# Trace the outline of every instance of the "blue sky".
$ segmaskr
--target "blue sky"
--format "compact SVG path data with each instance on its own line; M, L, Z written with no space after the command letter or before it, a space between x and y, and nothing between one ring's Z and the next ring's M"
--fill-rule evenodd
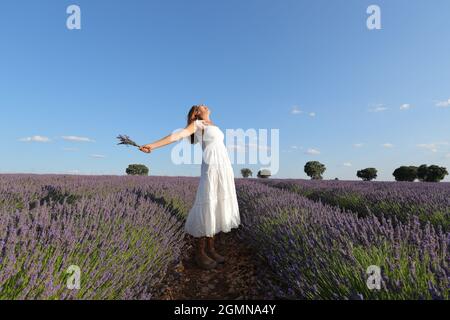
M0 172L107 174L122 174L129 163L145 163L154 175L200 175L198 165L173 165L170 160L171 147L159 149L149 156L114 144L117 134L127 134L140 143L150 143L185 125L186 113L191 105L204 102L213 110L212 118L222 129L251 128L280 129L280 169L276 177L306 178L302 167L309 160L320 160L327 168L324 178L356 179L356 170L368 167L377 167L380 180L393 180L392 171L400 165L438 164L450 168L450 6L447 0L424 1L302 0L224 0L220 1L184 0L77 1L49 0L31 1L3 0L0 12L0 133L4 144L0 159ZM66 29L66 7L75 3L81 7L82 30ZM367 8L372 3L381 7L382 29L369 31L366 26ZM244 166L234 165L236 174ZM261 166L251 165L255 173Z

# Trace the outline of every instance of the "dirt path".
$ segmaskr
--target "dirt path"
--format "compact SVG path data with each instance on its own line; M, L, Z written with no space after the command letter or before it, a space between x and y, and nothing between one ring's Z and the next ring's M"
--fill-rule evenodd
M228 299L232 300L243 299L264 299L264 293L259 290L257 284L258 274L264 272L263 267L253 256L252 251L237 235L238 230L233 230L228 233L221 233L215 236L215 244L217 252L224 256L227 260L216 268L211 270L204 270L199 268L193 259L195 250L195 238L186 234L187 248L181 262L177 265L170 268L168 274L165 278L161 287L162 294L160 299L167 300L206 299Z

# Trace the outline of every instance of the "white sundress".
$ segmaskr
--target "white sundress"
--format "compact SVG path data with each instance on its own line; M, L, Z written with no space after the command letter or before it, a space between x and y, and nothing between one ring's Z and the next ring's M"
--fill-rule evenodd
M203 155L201 167L201 176L194 204L189 213L184 227L185 232L195 237L211 237L220 232L230 232L232 228L237 228L240 224L240 217L234 179L234 173L224 141L224 133L216 126L205 123L203 120L196 120L195 125L194 142L202 142L202 149Z

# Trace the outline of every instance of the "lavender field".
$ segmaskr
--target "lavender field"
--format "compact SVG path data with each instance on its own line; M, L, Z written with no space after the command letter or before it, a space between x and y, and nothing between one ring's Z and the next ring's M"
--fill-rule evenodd
M403 182L372 182L368 183L364 181L337 181L331 180L327 181L286 179L282 180L272 179L263 182L269 186L293 192L315 201L319 201L358 213L360 217L374 215L395 218L405 222L412 215L416 215L423 224L429 222L437 228L441 227L448 231L450 227L450 183L439 183L423 182L419 183Z
M416 183L386 183L330 181L235 179L242 221L238 234L240 239L254 248L255 258L270 271L260 278L258 285L276 298L295 299L449 299L449 243L450 185L445 183L434 184ZM36 175L0 175L0 299L159 299L158 287L185 249L186 237L183 232L184 220L194 200L199 178L181 177L140 177ZM381 266L381 290L368 290L366 268L371 265ZM69 290L66 285L68 276L67 267L78 265L82 273L80 290Z

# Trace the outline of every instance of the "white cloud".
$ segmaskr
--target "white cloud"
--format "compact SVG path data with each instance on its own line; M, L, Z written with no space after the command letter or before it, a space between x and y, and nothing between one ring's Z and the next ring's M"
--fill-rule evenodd
M282 152L285 152L290 153L294 152L298 150L302 150L303 148L304 147L293 145L291 146L287 149L282 150Z
M445 157L449 159L450 159L450 153L448 153L448 155L447 153Z
M439 107L445 108L446 107L450 107L450 99L443 101L438 101L436 102L436 106Z
M353 147L358 148L360 148L364 146L364 144L362 143L357 143L353 144Z
M318 149L310 148L304 153L311 155L316 155L320 154L320 151Z
M63 139L67 141L78 142L93 142L95 141L91 139L86 137L72 136L62 136Z
M400 110L409 110L411 107L411 105L409 104L403 104L400 106Z
M417 147L421 148L426 149L434 153L437 152L437 147L433 144L418 144Z
M300 108L297 106L293 106L291 110L291 114L295 114L294 115L303 113L302 109L301 111Z
M388 108L381 104L377 104L379 105L376 105L369 109L369 112L382 112L387 110Z
M91 157L93 158L102 159L107 157L105 155L97 154L91 154Z
M306 112L302 110L301 110L299 106L293 106L291 109L290 113L293 115L297 115L307 113L307 115L311 117L315 117L316 115L316 113L311 111L310 112Z
M352 167L352 164L349 162L345 162L344 164L343 162L343 166L350 167Z
M70 174L77 175L81 173L79 170L69 170L68 169L67 174Z
M392 148L395 146L393 144L389 143L386 143L382 144L383 147L388 148Z
M36 136L27 137L19 139L20 141L25 142L38 142L43 143L50 142L50 139L47 137L38 135L34 135Z
M438 152L438 147L440 146L449 145L449 143L447 142L433 142L435 143L421 144L417 144L417 147L425 149L430 151L434 153Z

